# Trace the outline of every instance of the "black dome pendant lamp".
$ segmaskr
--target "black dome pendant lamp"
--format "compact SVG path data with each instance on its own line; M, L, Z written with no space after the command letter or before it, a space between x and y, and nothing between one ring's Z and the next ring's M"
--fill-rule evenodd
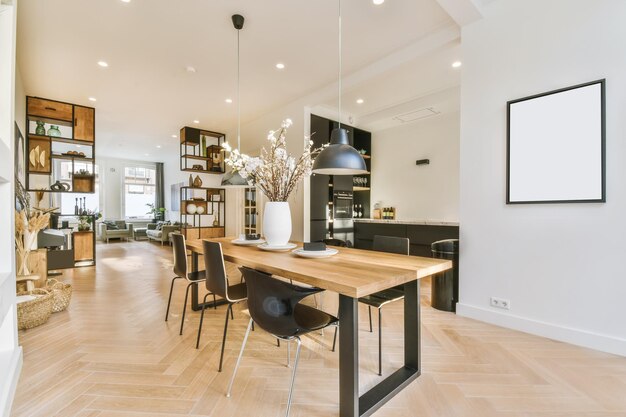
M231 17L233 25L237 31L237 149L240 150L240 121L241 117L240 112L240 44L239 39L240 31L244 25L244 16L236 14ZM221 187L230 187L234 188L247 187L249 186L248 181L242 177L239 173L231 170L222 176Z
M339 113L338 128L333 129L331 133L330 144L316 158L312 169L313 173L329 175L355 175L367 173L367 168L364 159L356 149L350 145L347 130L341 127L341 100L342 82L341 78L342 74L342 32L341 9L341 0L338 0L339 10L339 81Z

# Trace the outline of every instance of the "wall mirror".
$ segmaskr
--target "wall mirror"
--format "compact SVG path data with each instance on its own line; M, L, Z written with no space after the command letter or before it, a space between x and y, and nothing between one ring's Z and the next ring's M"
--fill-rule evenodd
M507 204L605 202L605 79L510 101L507 104Z

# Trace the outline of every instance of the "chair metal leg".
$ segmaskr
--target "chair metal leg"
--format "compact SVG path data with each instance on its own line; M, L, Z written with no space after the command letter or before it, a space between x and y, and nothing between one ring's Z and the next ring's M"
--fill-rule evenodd
M378 308L378 318L379 322L378 337L379 335L378 346L379 353L378 357L379 367L378 375L382 377L382 308Z
M206 300L209 295L211 295L212 294L208 293L204 296L203 304L202 305L201 316L199 324L197 339L196 348L197 350L199 347L199 345L202 328L204 315L206 306Z
M251 319L250 319L242 344L238 358L229 384L226 396L229 397L231 396L232 387L234 382L235 377L241 362L242 357L245 347L251 328L253 320Z
M220 360L219 365L218 372L221 372L222 370L223 357L224 353L226 338L228 325L229 317L229 313L232 313L232 304L229 303L227 310L226 315L224 330L222 343L221 350Z
M337 327L336 325L333 339L333 343L331 351L334 352L335 352L337 336L338 329L338 325Z
M277 347L280 347L280 339L277 338L276 341L277 339Z
M182 335L183 333L183 329L185 317L187 303L189 292L190 287L194 284L193 283L189 283L186 288L186 292L183 309L182 317L181 321L181 325L179 335Z
M231 307L230 311L230 315L232 320L234 320L233 310Z
M369 324L370 332L371 333L373 332L372 319L371 310L371 306L368 305ZM380 309L379 310L380 312Z
M291 349L291 344L289 340L287 340L288 354L287 361L287 365L288 369L290 367Z
M295 339L297 343L297 348L294 363L289 393L286 413L286 417L288 417L290 412L290 408L291 404L293 391L295 383L295 378L297 370L301 348L301 341L299 337L296 337Z
M215 294L213 294L214 310L217 310L216 298Z
M180 278L182 277L174 277L171 282L171 285L168 300L167 309L166 311L165 322L166 320L167 322L169 313L171 301L173 290L173 288L175 280Z

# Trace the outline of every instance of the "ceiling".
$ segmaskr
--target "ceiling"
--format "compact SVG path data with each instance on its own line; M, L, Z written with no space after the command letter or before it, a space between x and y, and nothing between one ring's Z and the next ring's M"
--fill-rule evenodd
M18 14L18 65L27 94L94 106L97 110L98 155L132 154L135 159L159 159L159 153L173 150L177 142L173 137L181 127L199 120L202 128L220 131L230 131L236 119L236 103L226 104L225 98L236 99L236 32L230 20L232 14L241 12L247 19L241 34L241 105L243 122L252 120L282 105L325 88L337 80L337 2L330 0L188 0L177 2L161 0L133 0L129 3L116 0L20 0ZM395 52L405 49L444 28L456 25L436 0L388 0L380 7L367 0L343 0L343 71L346 77L379 62ZM458 58L458 44L451 42L441 49L407 61L347 88L344 100L347 109L358 116L369 116L389 106L460 83L459 74L450 68L450 61ZM321 100L319 104L332 104L337 95ZM364 105L356 105L354 99L366 95ZM286 64L284 71L275 69L277 61ZM97 66L99 60L107 61L108 69ZM195 74L185 70L193 65ZM97 98L95 103L88 101L88 97Z

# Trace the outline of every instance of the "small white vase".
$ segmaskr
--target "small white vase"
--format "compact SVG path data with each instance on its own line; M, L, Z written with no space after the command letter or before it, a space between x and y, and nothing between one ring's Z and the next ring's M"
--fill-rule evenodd
M292 231L291 216L288 202L266 202L263 215L263 232L268 245L273 246L277 246L286 245L289 241Z

